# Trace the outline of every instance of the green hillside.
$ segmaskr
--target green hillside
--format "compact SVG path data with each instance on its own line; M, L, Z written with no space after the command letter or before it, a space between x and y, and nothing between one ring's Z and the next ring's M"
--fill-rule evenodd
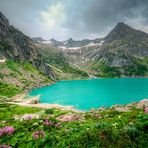
M51 80L44 75L31 65L32 64L26 63L19 63L12 61L6 61L6 63L0 64L0 95L3 96L11 97L19 93L24 90L28 90L34 88L34 87L38 87L51 84L52 82L52 80Z

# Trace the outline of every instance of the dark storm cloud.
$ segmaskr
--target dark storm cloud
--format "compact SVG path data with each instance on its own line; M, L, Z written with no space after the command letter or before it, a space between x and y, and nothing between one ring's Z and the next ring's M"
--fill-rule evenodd
M63 40L67 38L72 37L76 39L88 38L103 37L119 22L124 22L130 25L135 28L148 32L148 0L45 0L4 0L0 0L0 10L7 16L11 23L24 32L31 36L41 36L47 38L51 38L53 37L57 39ZM56 25L54 27L48 27Z
M145 26L146 25L148 24L148 0L93 0L85 2L84 0L80 0L79 3L79 9L75 11L79 12L80 13L76 14L76 19L74 19L72 18L68 25L74 28L81 27L85 31L93 33L97 32L98 33L102 31L105 31L107 27L114 26L116 23L121 22L125 22L130 24L130 22L126 22L127 18L129 20L135 19L138 16L142 18L145 22ZM74 10L71 7L71 10Z

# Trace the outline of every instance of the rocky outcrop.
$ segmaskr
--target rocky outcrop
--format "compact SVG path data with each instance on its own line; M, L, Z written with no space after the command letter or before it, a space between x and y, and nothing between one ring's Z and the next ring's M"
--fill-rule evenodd
M42 61L40 56L33 41L27 36L25 35L20 31L9 25L9 21L6 18L1 12L0 15L0 55L6 58L7 59L22 62L28 62L30 63L40 71L53 79L56 79L56 77L50 66L48 66Z
M24 103L31 104L38 104L40 101L39 97L41 96L37 96L32 98L31 98L27 101Z
M25 120L38 119L40 118L40 115L38 114L23 114L25 115L20 116L22 115L15 115L14 118L16 120L20 120L21 121Z
M141 101L128 104L124 105L114 105L109 108L112 109L113 109L119 112L130 112L132 110L133 106L134 108L143 109L146 107L148 107L148 99L145 99L141 100Z
M75 121L79 121L83 119L82 116L81 116L77 114L64 114L66 115L62 115L58 117L57 116L57 120L61 121L62 122L66 122Z
M104 39L105 39L105 42L110 42L119 40L124 39L128 39L126 38L131 39L133 39L134 42L134 39L139 38L137 39L143 40L143 39L148 37L148 34L138 30L136 30L131 27L127 25L122 22L121 22L117 24L111 31Z
M136 107L139 108L148 107L148 99L143 99L145 100L142 100L136 104Z

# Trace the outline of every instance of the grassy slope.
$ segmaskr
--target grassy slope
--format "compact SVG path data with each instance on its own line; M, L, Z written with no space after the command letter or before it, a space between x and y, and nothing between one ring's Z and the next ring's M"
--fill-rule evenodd
M41 85L46 85L52 82L49 78L46 77L42 74L30 64L28 63L17 63L12 61L8 61L4 64L0 64L0 96L2 96L11 97L24 90L29 89L36 87L43 86Z
M95 74L100 77L114 77L131 76L144 76L144 77L148 76L148 59L147 57L143 59L133 58L132 57L131 62L134 64L124 67L115 67L109 66L105 63L101 61L96 60L96 61L93 62L88 64L86 68L92 71L94 71Z
M53 68L53 69L59 80L68 79L83 79L88 78L88 76L86 72L78 69L78 68L73 66L69 64L68 59L63 55L59 49L51 47L49 47L49 45L38 43L36 45L39 53L40 53L41 56L40 56L44 62L49 64L54 67Z
M34 147L69 148L74 148L78 147L84 148L91 147L95 148L102 147L114 148L143 147L147 147L148 145L147 141L148 137L147 129L148 127L148 114L145 114L143 110L133 108L130 112L118 112L113 109L107 109L103 111L93 111L79 114L84 118L83 121L61 122L57 121L56 119L59 115L68 113L68 111L61 111L53 108L52 113L53 117L50 117L40 109L15 106L17 105L0 104L0 128L7 126L11 126L15 128L15 132L11 135L5 135L0 138L0 143L3 144L10 145L14 147L25 147L29 148ZM24 114L26 113L41 113L41 117L38 119L23 120L25 121L14 120L14 116ZM33 137L33 133L39 130L43 130L47 136L35 140ZM43 124L43 119L47 119L55 123L60 123L60 127L51 126L47 126Z
M23 91L22 90L22 89L18 87L13 86L15 85L4 83L5 82L0 82L0 97L4 96L8 97L12 97L17 94Z
M59 66L56 65L55 67L54 65L52 66L56 68L53 68L53 69L59 80L63 80L67 79L65 80L76 79L87 79L88 77L88 76L87 72L81 70L76 67L72 66L73 65L69 66L71 65L64 65L66 64Z

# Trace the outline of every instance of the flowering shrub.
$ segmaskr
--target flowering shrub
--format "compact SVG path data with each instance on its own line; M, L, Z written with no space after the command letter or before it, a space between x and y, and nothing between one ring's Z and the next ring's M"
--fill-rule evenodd
M54 123L52 121L48 121L48 119L44 119L46 120L42 123L47 126L52 126Z
M0 129L0 137L6 134L7 134L11 135L14 131L14 128L10 126L6 126L6 127Z
M45 133L42 129L41 131L37 131L33 133L34 140L35 138L36 140L40 138L44 138L45 137Z
M54 124L55 127L58 127L62 124L59 123Z

